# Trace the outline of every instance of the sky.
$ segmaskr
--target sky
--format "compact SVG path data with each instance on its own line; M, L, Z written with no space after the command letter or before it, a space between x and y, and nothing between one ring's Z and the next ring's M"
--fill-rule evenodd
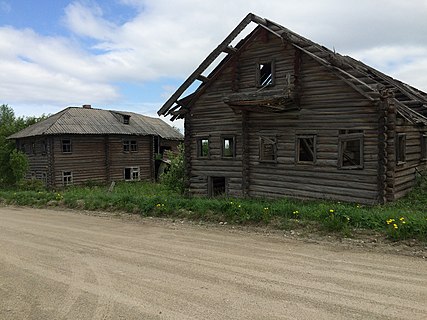
M396 1L392 0L215 0L0 0L0 104L7 104L14 109L16 116L36 116L55 113L69 106L79 106L90 103L94 108L131 111L151 116L157 116L156 112L181 84L249 12L276 22L309 39L341 54L351 56L391 76L427 92L427 0ZM171 124L182 129L182 120Z

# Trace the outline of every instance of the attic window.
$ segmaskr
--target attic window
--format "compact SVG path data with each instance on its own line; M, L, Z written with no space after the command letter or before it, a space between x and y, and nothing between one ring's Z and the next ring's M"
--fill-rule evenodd
M257 75L256 73L257 79L257 86L259 87L263 87L270 86L274 85L274 64L273 60L268 62L264 62L260 63L257 64Z
M123 115L123 123L125 124L129 124L130 122L130 116L128 115Z

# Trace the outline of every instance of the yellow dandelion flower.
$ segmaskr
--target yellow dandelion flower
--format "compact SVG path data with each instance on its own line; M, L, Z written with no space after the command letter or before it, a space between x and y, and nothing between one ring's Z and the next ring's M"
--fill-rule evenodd
M241 208L241 205L239 203L238 208Z
M402 221L402 224L406 224L406 221Z
M334 213L335 211L332 209L329 210L330 213Z
M398 225L397 224L393 224L394 229L398 229Z
M404 217L399 218L400 221L403 221L404 219Z

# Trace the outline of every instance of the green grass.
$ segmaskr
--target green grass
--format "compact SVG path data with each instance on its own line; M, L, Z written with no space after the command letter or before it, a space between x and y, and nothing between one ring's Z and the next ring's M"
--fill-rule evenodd
M0 190L0 203L34 207L57 206L89 210L118 211L139 214L145 216L152 216L182 218L217 222L222 221L234 224L256 224L269 225L280 228L292 228L296 226L315 225L317 229L328 233L332 232L343 235L350 235L356 229L369 229L384 233L392 240L415 239L427 242L427 182L425 178L408 196L398 201L382 206L366 206L355 204L330 201L306 201L290 199L269 200L265 199L197 198L186 198L167 189L164 185L149 183L118 183L112 192L108 192L108 187L92 185L83 187L74 187L59 191Z

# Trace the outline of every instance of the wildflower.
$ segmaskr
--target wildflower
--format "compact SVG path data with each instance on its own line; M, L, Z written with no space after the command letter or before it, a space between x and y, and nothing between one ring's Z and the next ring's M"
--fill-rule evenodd
M350 221L350 217L346 217L347 221Z
M155 207L161 207L161 204L159 203L155 205L157 206Z
M402 224L406 224L406 221L402 221Z
M396 219L389 218L391 219L386 220L386 222L388 225L396 221L394 220Z
M299 213L299 211L297 210L295 211L293 211L294 216L295 215L298 215Z
M233 201L230 201L230 204L233 205Z
M239 203L238 208L241 208L241 205Z
M270 209L268 207L264 207L264 211L268 211Z
M330 213L334 213L335 211L332 209L329 210Z
M357 204L356 207L359 208L361 207L360 204Z
M398 219L401 221L404 221L404 217L402 217Z
M398 225L397 224L393 224L394 229L398 229Z

